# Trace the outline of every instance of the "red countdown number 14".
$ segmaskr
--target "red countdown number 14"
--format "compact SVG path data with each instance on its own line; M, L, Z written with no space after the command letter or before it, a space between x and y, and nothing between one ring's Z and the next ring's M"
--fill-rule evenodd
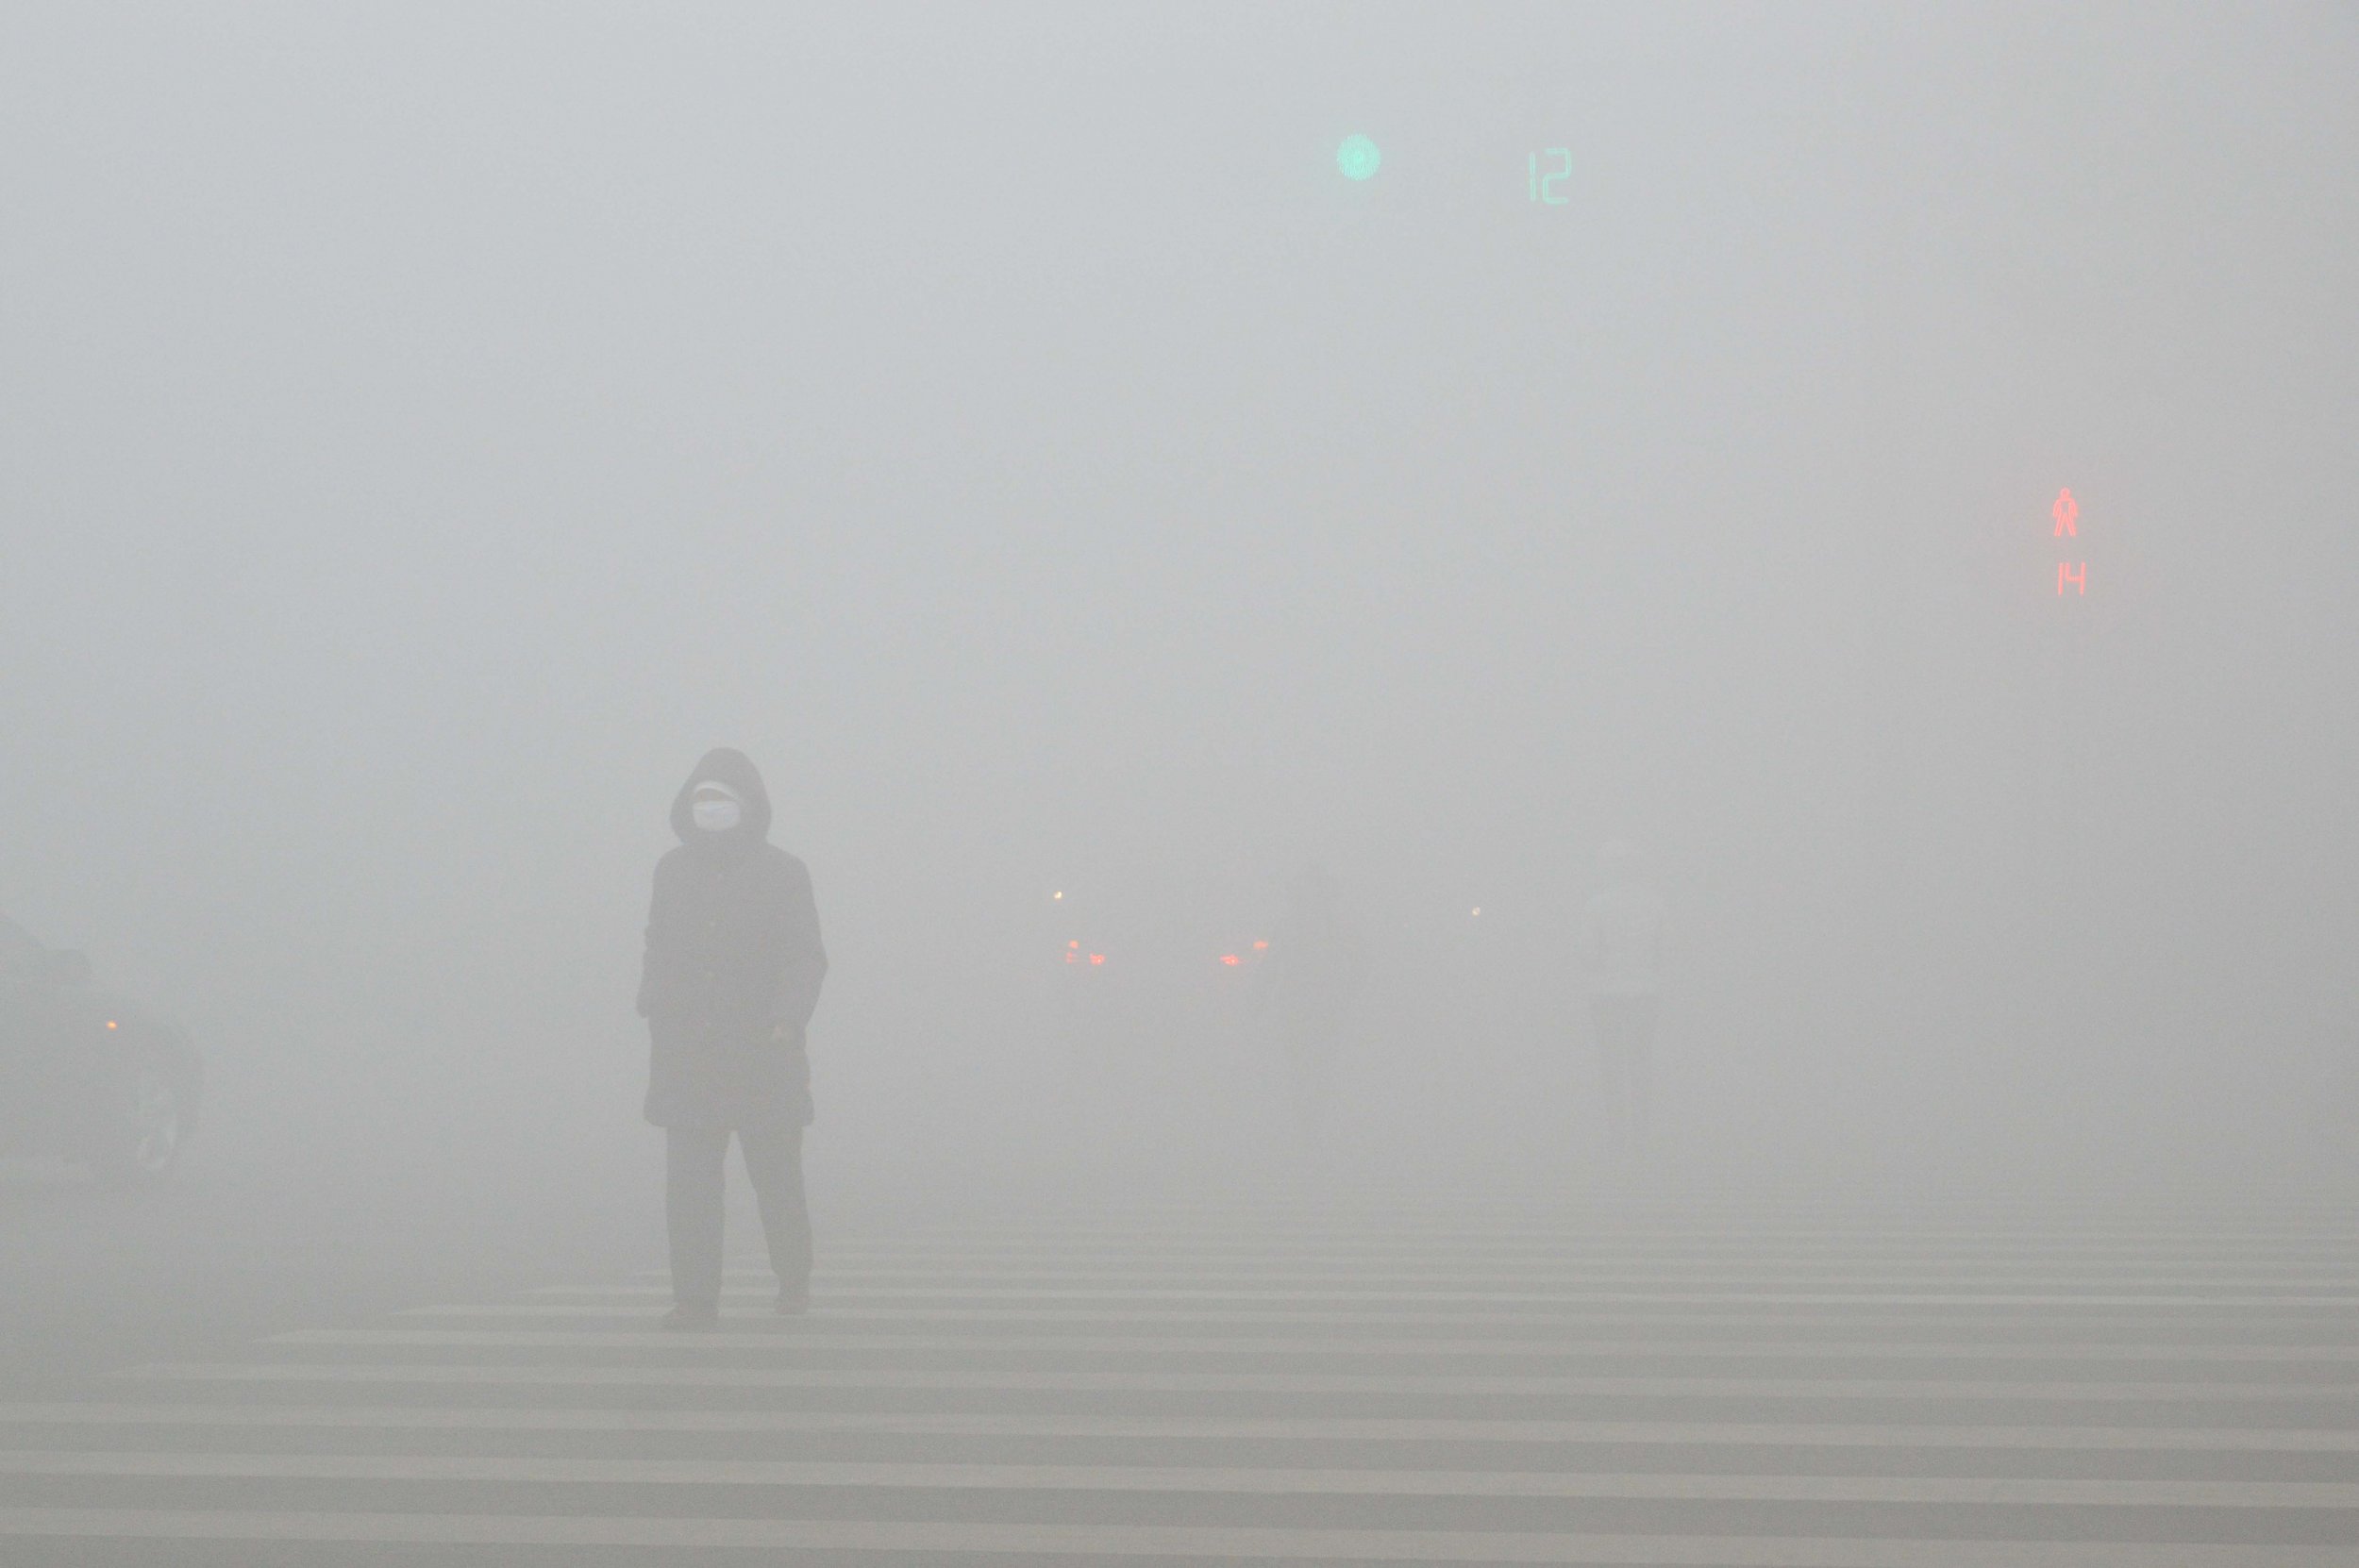
M2054 521L2053 538L2077 538L2079 507L2069 489L2061 489L2050 510ZM2086 561L2072 562L2060 560L2057 566L2056 593L2062 597L2069 584L2083 597L2086 592Z

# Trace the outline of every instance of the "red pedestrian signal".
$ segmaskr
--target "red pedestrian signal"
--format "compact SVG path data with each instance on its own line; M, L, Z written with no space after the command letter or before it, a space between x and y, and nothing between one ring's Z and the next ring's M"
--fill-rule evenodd
M2069 488L2061 488L2051 506L2050 514L2053 520L2051 539L2078 539L2079 504ZM2055 592L2058 596L2086 597L2087 560L2058 560Z

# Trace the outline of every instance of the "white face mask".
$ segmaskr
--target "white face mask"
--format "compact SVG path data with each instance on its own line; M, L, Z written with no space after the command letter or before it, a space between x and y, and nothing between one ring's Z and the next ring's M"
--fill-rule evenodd
M705 799L692 802L692 819L695 826L702 831L717 833L728 831L739 825L742 814L740 805L735 801L724 799Z

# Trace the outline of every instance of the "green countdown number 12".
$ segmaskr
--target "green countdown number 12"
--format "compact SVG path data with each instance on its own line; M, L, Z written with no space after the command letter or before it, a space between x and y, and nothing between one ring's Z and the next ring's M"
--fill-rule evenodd
M1570 198L1557 190L1558 183L1568 179L1572 170L1572 156L1568 147L1545 148L1545 156L1553 162L1562 165L1544 175L1541 165L1543 151L1528 154L1528 191L1530 200L1534 203L1554 206L1567 205Z

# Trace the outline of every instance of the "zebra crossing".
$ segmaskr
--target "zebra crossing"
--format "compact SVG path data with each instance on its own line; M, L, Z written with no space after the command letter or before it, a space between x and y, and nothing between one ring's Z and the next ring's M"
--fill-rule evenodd
M775 1318L766 1270L733 1265L719 1333L653 1333L669 1293L659 1271L281 1334L231 1359L130 1367L69 1399L0 1403L0 1562L123 1563L1163 1562L1674 1564L1731 1568L2335 1564L2359 1563L2359 1238L2347 1212L1914 1219L1798 1209L1402 1212L1273 1206L875 1229L827 1238L810 1315Z

